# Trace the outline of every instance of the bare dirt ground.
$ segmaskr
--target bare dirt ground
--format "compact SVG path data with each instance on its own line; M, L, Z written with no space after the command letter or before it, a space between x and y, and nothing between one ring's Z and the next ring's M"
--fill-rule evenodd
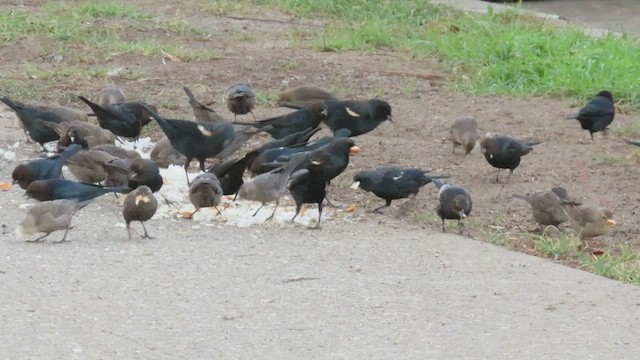
M346 307L360 308L361 296L351 297L353 289L341 282L342 272L363 291L384 277L390 284L405 281L385 273L413 255L426 254L399 272L419 271L437 256L442 242L462 240L456 237L432 237L423 234L442 231L435 212L436 188L428 184L414 200L398 200L382 215L364 213L382 202L377 197L347 188L355 171L389 164L430 169L432 174L451 175L451 182L469 189L475 204L464 234L480 240L492 233L516 234L535 227L526 204L510 198L512 194L546 189L561 184L585 202L614 209L618 226L608 235L591 243L593 248L625 243L639 250L637 215L640 198L635 190L640 170L631 148L618 137L597 135L595 145L577 123L562 118L576 108L558 99L467 95L449 91L447 81L432 82L410 75L388 75L392 73L422 74L443 73L437 62L417 60L395 53L331 53L291 47L290 32L316 31L319 27L299 25L306 22L277 12L258 13L247 10L241 16L266 20L243 20L206 15L193 3L155 2L145 9L166 17L178 17L211 33L209 37L185 36L169 39L189 47L213 49L219 56L211 61L180 61L172 56L148 57L131 54L114 54L99 62L81 58L79 48L60 62L47 61L57 46L47 39L26 39L0 49L0 75L46 89L45 99L83 108L75 96L93 94L110 82L124 87L130 99L142 99L157 104L162 114L172 117L192 118L191 110L181 89L186 84L217 110L230 116L221 100L228 85L238 80L248 80L265 95L306 83L331 89L344 98L381 98L390 101L397 126L388 124L355 139L364 152L352 157L350 167L332 184L330 195L344 204L358 204L357 223L345 222L338 211L322 230L335 238L335 244L303 242L314 237L305 228L271 226L239 232L214 226L214 235L180 219L149 222L149 228L160 240L151 248L144 242L125 243L125 230L116 227L104 240L110 224L105 215L92 227L92 216L106 214L121 223L118 206L102 198L79 216L70 235L71 245L33 250L13 242L3 249L7 270L18 283L32 281L33 288L19 289L6 285L2 292L12 292L12 299L28 298L15 316L5 307L2 321L20 324L15 331L33 329L34 334L17 333L12 348L24 350L34 341L32 352L46 358L48 349L56 348L55 357L66 357L73 350L78 358L122 355L174 357L176 349L192 356L213 356L215 350L206 351L209 327L192 328L191 342L177 344L180 335L170 329L194 324L213 307L217 310L203 318L223 322L213 330L220 345L219 353L262 353L276 359L287 353L306 359L334 349L333 358L386 358L403 353L402 358L422 358L429 345L457 347L459 342L430 342L402 330L415 319L412 314L432 311L458 297L455 290L446 295L429 294L430 281L403 285L397 294L393 284L383 288L405 300L392 306L372 296L357 322L340 323ZM464 116L475 116L483 131L542 141L515 172L508 185L494 183L495 173L476 148L471 155L453 154L446 138L453 119ZM537 345L524 330L514 333L510 322L529 317L527 307L505 312L496 327L478 328L485 335L472 334L459 324L495 321L478 305L453 329L433 332L471 338L478 355L471 350L457 356L511 358L515 353L500 348L500 344L531 350L519 358L589 358L591 353L536 353ZM143 75L137 79L118 78L52 82L25 76L24 65L29 63L44 69L97 66L122 67ZM609 295L598 293L592 300L576 299L559 320L535 325L540 334L557 323L567 335L544 339L548 343L555 340L581 348L581 340L572 333L590 325L589 304ZM487 245L457 246L441 269L422 273L421 278L434 278L441 272L454 271L449 285L467 275L456 267L484 254ZM2 238L13 240L9 232L22 217L20 188L2 194L5 231ZM485 259L480 272L509 281L509 269L530 262L521 256L491 271L491 263L513 254L500 251L498 260ZM73 322L95 322L94 332L74 333L77 337L58 347L45 346L75 326ZM265 271L282 270L276 282L310 284L303 292L287 294L282 285L275 286L252 267ZM3 121L2 149L22 139L15 121ZM502 296L490 286L476 294L464 290L469 299L447 314L463 314L477 296ZM543 271L517 284L523 285L510 290L509 301L519 302ZM354 333L388 325L396 327L395 335L381 340ZM593 288L577 290L582 294L616 284L584 274L566 281L592 282ZM299 325L317 316L317 309L329 307L332 327ZM543 314L563 307L563 284L552 285L557 302L539 304ZM254 111L259 119L287 111L263 102ZM141 343L146 331L158 331L166 345ZM117 344L112 351L90 347L101 336ZM250 300L258 313L246 313L246 304L224 302L229 296ZM310 302L301 309L287 309L289 299L304 296ZM635 121L635 116L618 114L612 128L625 126ZM17 159L35 155L36 145L20 145ZM81 312L86 305L109 308L94 318ZM379 266L361 282L353 278L372 262ZM43 315L38 309L52 311L41 292L50 294L59 313ZM73 300L57 296L54 284L63 281ZM3 159L1 172L5 182L16 162ZM607 338L621 351L629 348L628 338ZM624 314L611 315L600 306L599 320L625 319ZM88 283L73 285L73 272L89 275ZM19 276L32 262L38 274L28 279ZM157 249L177 240L186 240L185 250L176 247ZM540 298L554 281L552 275L541 282ZM432 307L414 306L432 295L437 299ZM493 332L504 338L483 345L482 336L492 337ZM515 246L529 253L536 250L524 240ZM226 262L231 265L224 281L211 276L221 274ZM120 293L114 279L130 276ZM139 300L168 296L170 304ZM164 318L181 312L185 315L174 324ZM54 319L67 318L67 328L56 328ZM392 313L404 319L390 321L377 313ZM577 308L583 327L569 320ZM253 298L266 280L269 293ZM334 262L340 262L335 274L323 273ZM182 283L189 286L181 303L182 290L171 287ZM256 329L279 329L277 338ZM330 293L329 303L309 300ZM236 337L251 336L255 341L230 342ZM173 274L158 284L157 272ZM205 279L214 284L204 289L197 284ZM298 314L283 324L278 316ZM116 316L119 326L102 326ZM131 37L158 36L156 30ZM536 259L530 266L553 265ZM446 326L436 318L428 327ZM508 301L493 304L498 313ZM435 347L434 354L447 354L446 349ZM160 131L147 130L153 138L159 138ZM289 266L302 266L305 271L290 271ZM128 259L120 270L119 254ZM201 244L201 240L212 237L216 243ZM271 245L284 230L279 246ZM469 285L471 289L484 288L480 282ZM382 255L386 250L393 254L393 261ZM357 263L345 267L346 258ZM114 293L96 291L102 286ZM633 304L619 303L630 311ZM173 269L174 263L190 265ZM311 339L325 339L309 346ZM351 250L339 249L350 242ZM205 254L220 251L211 259ZM75 249L77 241L88 243ZM29 2L37 10L38 2Z

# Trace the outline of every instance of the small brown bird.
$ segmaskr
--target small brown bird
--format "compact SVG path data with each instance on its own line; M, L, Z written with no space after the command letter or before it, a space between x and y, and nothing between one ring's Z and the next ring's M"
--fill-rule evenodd
M234 122L236 119L237 115L243 115L249 113L251 113L255 121L256 119L252 111L256 104L256 97L250 84L245 82L237 82L229 87L227 94L227 107L234 115Z
M65 162L71 172L76 178L79 181L87 183L99 183L106 179L107 174L102 164L104 163L108 163L119 158L117 158L103 151L97 150L82 150L71 157Z
M576 234L578 236L582 239L601 236L606 234L610 231L612 226L616 225L616 221L612 219L614 213L610 210L591 207L583 205L575 206L566 203L563 207L569 217L571 226Z
M469 154L475 148L479 134L477 121L473 118L467 117L456 119L451 127L450 134L450 139L453 144L453 148L452 152L455 153L456 146L462 146L465 151L465 156Z
M125 98L123 89L119 87L113 85L109 85L98 92L97 97L97 103L104 106L123 103L125 102Z
M563 204L581 205L570 198L566 189L562 187L555 187L550 190L543 191L522 195L516 194L511 197L523 200L530 204L534 220L540 225L545 226L552 225L556 227L570 219L564 209L563 211Z
M176 150L171 144L170 140L165 135L155 144L150 154L150 159L154 161L159 167L163 168L167 168L171 165L182 165L186 162L186 157Z
M214 207L219 215L221 214L217 206L220 204L223 193L220 183L216 175L209 173L205 173L196 177L191 183L189 190L189 196L191 203L195 206L195 211L189 215L188 219L191 219L195 213L204 207Z
M76 109L64 106L56 105L40 105L38 107L45 111L47 110L60 116L66 119L66 121L71 122L75 121L86 122L88 121L88 116L86 112L81 110Z
M323 102L327 100L340 100L337 97L328 91L317 87L302 85L281 93L278 98L278 104L281 106L299 109L307 107L313 104Z
M153 239L149 235L143 222L150 220L157 210L157 201L150 188L143 185L132 191L126 196L123 207L123 215L126 225L129 241L131 238L131 232L130 223L133 221L139 221L143 227L144 233L143 238Z
M25 218L16 228L16 233L17 237L21 238L27 235L38 233L44 233L46 234L33 240L27 240L30 242L39 242L52 233L59 230L65 230L63 237L59 242L65 242L72 218L77 211L88 204L92 200L81 202L74 200L60 199L41 202L29 209Z
M189 102L193 110L196 121L207 122L227 121L224 117L216 112L212 109L201 103L197 100L192 92L186 85L183 89L188 97L189 98Z
M59 124L49 123L44 124L53 129L60 137L57 144L58 148L63 148L73 143L79 144L91 148L104 144L114 144L115 140L115 135L111 132L89 122L67 122Z
M128 150L114 145L108 144L102 144L104 145L99 145L92 148L92 150L99 150L107 153L115 157L122 159L128 159L132 160L141 158L141 154L134 150Z

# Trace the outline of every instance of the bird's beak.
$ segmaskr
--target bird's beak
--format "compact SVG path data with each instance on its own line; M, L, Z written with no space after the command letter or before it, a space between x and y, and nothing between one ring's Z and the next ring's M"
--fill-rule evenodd
M607 221L607 225L613 226L617 224L617 222L616 221L612 219L608 219Z
M489 158L493 159L494 155L492 153L491 155L490 153Z
M313 161L311 162L312 164L317 166L322 164L322 162L320 161Z
M13 180L12 183L13 185L18 184L18 180Z
M323 108L321 112L322 115L327 116L328 116L328 110L325 108Z
M356 181L352 183L350 187L352 189L358 189L360 184L360 182L358 181Z
M148 203L150 200L148 196L142 195L137 195L135 199L135 205L138 206L140 202Z
M363 150L357 146L353 145L355 146L352 146L349 150L349 154L356 154L361 152Z
M393 123L394 123L394 122L393 118L391 114L390 113L387 117L387 120Z
M468 216L463 212L465 211L461 211L458 213L461 219L465 218Z

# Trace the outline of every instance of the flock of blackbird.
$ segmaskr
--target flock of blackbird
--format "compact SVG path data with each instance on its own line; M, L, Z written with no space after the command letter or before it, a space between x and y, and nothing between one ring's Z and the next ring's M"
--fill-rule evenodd
M19 102L3 96L0 100L15 112L28 140L41 144L57 141L58 153L18 165L12 173L13 182L39 203L29 209L26 217L16 229L21 234L45 233L33 241L40 241L54 231L63 230L65 240L74 214L97 197L108 193L125 194L122 213L131 239L131 222L139 220L144 230L144 237L150 237L143 223L155 214L159 202L154 195L164 186L159 168L174 164L184 165L189 197L196 210L207 207L217 208L224 194L262 203L254 216L268 203L274 202L275 206L268 220L273 218L282 197L289 191L296 204L296 219L303 204L316 203L320 212L316 227L320 227L324 202L331 205L326 195L331 181L347 168L350 155L360 151L353 138L368 133L385 121L392 121L390 104L382 100L342 100L325 90L311 86L300 86L280 94L279 105L293 109L289 114L256 121L252 111L257 100L250 84L239 81L228 89L226 101L228 108L234 115L233 123L198 101L188 87L184 87L196 121L164 118L155 106L142 101L126 102L122 89L112 86L102 89L94 101L80 95L91 111ZM446 183L447 176L430 176L423 169L388 166L358 172L353 179L352 188L371 192L386 202L372 211L378 212L394 200L415 196L424 185L434 183L437 187L439 200L436 210L445 232L445 219L462 220L471 214L472 197L466 189ZM556 187L548 191L516 196L530 203L535 221L542 226L558 226L567 220L581 238L604 235L613 223L611 212L586 206L572 199L564 188ZM529 142L507 136L488 136L480 140L480 149L488 163L497 169L496 183L501 169L509 169L506 184L524 156L532 151L539 142ZM582 128L593 134L606 131L616 113L611 92L601 91L577 113L566 118L578 120ZM143 127L153 121L158 124L165 136L155 144L149 159L143 159L138 152L114 145L123 138L137 140ZM454 120L450 135L454 153L458 146L468 155L480 139L477 121L471 117ZM253 135L267 133L273 139L239 157L232 157ZM310 141L322 124L334 134ZM195 158L202 173L190 180L189 166ZM63 178L62 168L65 164L78 181ZM237 121L237 116L251 113L255 121ZM217 159L211 167L205 165L213 159Z

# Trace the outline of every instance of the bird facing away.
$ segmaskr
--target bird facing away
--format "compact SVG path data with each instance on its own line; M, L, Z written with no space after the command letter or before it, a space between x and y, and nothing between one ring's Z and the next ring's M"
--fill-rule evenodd
M40 233L44 233L44 235L33 240L28 240L31 242L39 242L52 233L59 230L65 230L63 237L59 242L65 242L72 218L77 211L88 204L90 201L80 202L74 200L61 199L41 202L29 209L25 218L16 229L16 234L20 239L25 235Z
M326 101L325 103L328 109L328 115L323 121L334 133L339 130L344 128L351 131L351 136L358 136L374 130L378 125L387 120L392 121L391 111L391 106L387 102L377 99L362 101L351 100L341 101Z
M179 152L184 155L186 159L184 167L188 185L190 182L188 175L188 170L191 160L195 158L199 161L201 171L205 172L205 160L218 154L233 141L236 135L236 128L229 122L212 123L196 122L181 120L165 119L155 113L152 112L152 116L160 126L174 148Z
M306 168L295 171L291 176L287 185L290 192L296 203L296 212L291 221L292 223L300 212L302 204L309 203L317 203L319 214L317 223L314 228L320 228L323 206L322 204L326 196L326 189L327 183L322 175L323 160L317 161L315 160L308 163Z
M86 183L81 183L63 179L49 179L47 180L38 180L31 183L27 188L25 193L27 196L39 201L45 201L63 199L76 200L80 202L86 201L110 192L119 193L128 193L130 189L126 187L104 187L97 185Z
M12 175L13 183L19 185L22 189L26 189L33 181L51 179L62 178L62 168L66 160L67 160L83 148L79 145L73 144L60 153L46 158L33 160L25 164L20 164L13 170Z
M320 103L283 115L250 123L244 122L237 122L237 124L252 126L258 128L262 128L275 139L282 139L292 134L301 132L311 128L317 128L321 122L325 119L328 114L326 104ZM268 129L264 128L271 127Z
M256 97L250 84L245 82L237 82L230 86L227 92L227 107L234 115L234 122L236 119L237 115L243 115L249 113L251 113L255 121L256 119L252 111L256 104Z
M436 208L437 215L442 219L442 229L445 233L445 220L451 220L455 219L459 220L460 229L462 230L462 219L463 219L470 215L472 208L472 202L470 194L464 188L450 185L438 179L434 179L434 182L439 189L438 195L439 199L439 202Z
M482 140L480 145L482 153L490 165L498 169L496 177L496 182L498 182L500 169L509 169L509 174L506 183L508 183L513 172L519 165L522 157L533 150L533 146L541 142L527 142L517 139L505 136L496 136L494 137L487 137Z
M101 105L104 106L115 104L123 103L125 102L125 98L123 89L117 86L109 85L99 91L96 98L97 100L96 102Z
M188 219L191 219L195 213L204 207L214 207L220 216L220 210L216 207L220 204L223 192L220 182L214 173L205 173L196 177L191 184L189 190L189 196L191 203L195 206L195 211L189 215Z
M615 107L612 95L609 91L604 90L600 92L582 108L577 113L566 116L566 119L575 119L579 121L583 130L589 130L592 142L594 142L593 134L601 131L606 135L607 128L612 122L614 120L615 112Z
M406 198L412 195L417 195L421 187L441 177L437 176L431 177L425 174L429 171L415 168L407 168L391 166L389 167L382 167L358 172L354 177L351 187L354 189L360 188L368 192L372 192L378 197L385 200L385 204L372 210L371 212L379 212L380 209L391 205L392 200Z
M339 100L337 97L328 91L314 86L302 85L281 93L278 98L278 104L281 106L299 109L304 108L316 103L323 102L327 100Z
M143 238L153 239L149 235L144 224L144 223L152 218L157 209L157 200L149 187L143 185L130 192L125 198L123 206L123 215L126 225L129 241L131 238L131 232L130 223L133 221L139 221L143 227L144 233Z
M163 187L163 179L160 174L158 165L153 161L149 159L143 159L117 159L107 163L101 163L107 174L105 181L105 186L118 187L122 187L126 186L132 190L144 185L150 188L153 193L157 192Z
M453 148L452 152L455 153L456 146L462 146L465 151L465 155L469 155L476 145L479 134L477 121L473 118L464 117L466 118L460 118L455 120L451 127L450 134L450 139L453 144Z
M577 204L569 196L567 190L563 187L555 187L550 190L543 191L522 195L516 194L511 197L524 200L530 205L534 219L539 225L544 226L551 225L557 227L561 224L569 220L567 213L563 209L563 204L570 203Z
M193 110L196 121L205 122L209 122L226 121L226 119L212 109L201 103L196 99L193 93L189 88L185 86L183 88L189 100L189 102Z
M596 237L607 234L613 225L616 225L616 221L612 219L613 215L613 211L583 205L575 206L572 204L565 204L563 207L569 217L571 227L577 235L582 239Z
M273 213L266 219L268 221L273 219L281 198L287 190L287 184L290 176L293 171L300 163L306 159L305 154L296 154L284 165L280 167L259 175L244 183L240 188L238 193L239 197L244 199L261 202L261 205L252 216L256 216L265 204L272 201L276 203Z
M70 171L75 177L79 181L87 183L99 183L106 179L107 174L102 164L104 163L108 163L119 158L117 158L103 151L87 149L79 152L67 160L66 163Z

